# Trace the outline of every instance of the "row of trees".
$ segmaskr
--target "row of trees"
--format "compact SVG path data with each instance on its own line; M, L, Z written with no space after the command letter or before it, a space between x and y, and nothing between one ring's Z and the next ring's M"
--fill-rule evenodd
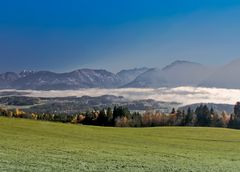
M224 112L220 114L216 113L213 109L209 109L206 105L201 105L194 110L188 108L187 112L178 110L175 112L174 108L170 114L166 114L158 112L155 113L151 112L147 112L143 114L137 113L138 112L131 113L127 108L123 107L115 107L112 112L112 108L103 109L98 112L88 112L84 115L85 114L76 115L72 122L75 123L81 123L87 125L111 126L124 127L143 127L166 126L195 126L218 127L227 127L231 116Z
M209 109L206 105L201 105L194 110L188 108L186 112L183 109L182 111L178 110L176 111L173 109L172 113L168 114L161 113L159 112L155 113L147 112L146 113L142 115L135 113L133 113L130 117L126 116L118 118L117 119L115 123L116 126L129 127L143 127L164 126L193 126L214 127L228 127L229 120L230 118L228 114L224 112L220 114L216 113L213 109Z
M132 113L125 107L120 106L113 109L109 108L103 109L99 111L89 111L75 115L48 114L42 114L26 113L17 109L13 111L3 110L5 109L0 109L0 116L14 117L21 118L25 118L39 120L55 121L60 122L65 122L77 124L91 125L106 126L129 127L142 127L165 126L193 126L216 127L223 127L236 128L240 129L240 103L238 102L234 108L234 113L230 115L225 112L219 114L212 109L213 108L209 109L206 105L202 105L198 106L195 110L189 108L185 111L177 110L176 112L174 108L170 114L166 114L158 112L148 112L141 114L136 112Z
M22 111L18 109L12 110L7 110L0 108L0 116L10 117L17 118L23 118L27 119L42 120L49 121L62 122L67 123L72 121L72 116L65 115L61 114L41 114L29 113Z

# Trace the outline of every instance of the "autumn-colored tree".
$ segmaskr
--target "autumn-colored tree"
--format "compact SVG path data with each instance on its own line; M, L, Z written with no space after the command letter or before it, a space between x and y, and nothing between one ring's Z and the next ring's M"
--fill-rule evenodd
M115 122L115 126L118 127L129 127L129 122L127 117L125 116L121 117L118 117Z

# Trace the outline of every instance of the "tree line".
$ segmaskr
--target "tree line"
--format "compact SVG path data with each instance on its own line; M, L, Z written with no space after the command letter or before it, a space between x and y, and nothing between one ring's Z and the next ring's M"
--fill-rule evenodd
M136 112L131 113L127 107L119 106L115 106L113 109L109 107L100 110L88 111L76 115L54 114L41 114L29 113L22 111L18 109L14 110L10 110L0 109L0 116L12 117L19 118L24 118L38 120L54 121L58 122L78 124L91 125L104 126L127 127L144 127L167 126L191 126L212 127L216 127L233 128L240 129L240 102L237 102L234 108L234 113L230 114L223 112L219 114L212 108L210 108L206 105L199 105L196 109L192 109L189 107L186 111L182 110L176 110L173 108L171 113L168 114L159 112L153 112L147 111L143 114Z

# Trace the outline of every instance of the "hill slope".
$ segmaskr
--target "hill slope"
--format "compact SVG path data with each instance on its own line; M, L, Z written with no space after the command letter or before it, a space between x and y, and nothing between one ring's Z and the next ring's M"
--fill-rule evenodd
M159 171L236 171L240 171L240 131L235 130L206 128L162 127L164 128L109 128L82 126L67 124L44 122L19 119L10 119L0 117L0 171Z
M211 87L224 88L228 88L239 89L240 87L239 73L240 73L240 59L238 59L220 68L206 79L198 86Z
M144 73L140 75L133 81L125 86L126 87L167 87L186 86L195 86L197 85L211 73L212 71L211 69L200 64L186 61L176 61L161 69L151 69Z
M116 74L121 80L121 85L122 85L129 84L127 83L134 81L132 80L136 79L136 77L145 72L149 70L149 68L144 67L142 68L137 68L126 70L122 70Z

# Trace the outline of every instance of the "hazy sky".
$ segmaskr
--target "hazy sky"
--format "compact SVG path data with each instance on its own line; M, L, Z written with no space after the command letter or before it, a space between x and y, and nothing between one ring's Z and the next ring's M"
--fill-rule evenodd
M161 67L175 60L181 59L199 62L204 64L215 65L220 65L240 57L240 0L234 0L133 0L33 0L2 0L0 3L0 72L7 71L17 71L25 69L63 71L68 71L79 68L105 68L111 71L117 71L123 68L127 68L147 66L152 67Z

